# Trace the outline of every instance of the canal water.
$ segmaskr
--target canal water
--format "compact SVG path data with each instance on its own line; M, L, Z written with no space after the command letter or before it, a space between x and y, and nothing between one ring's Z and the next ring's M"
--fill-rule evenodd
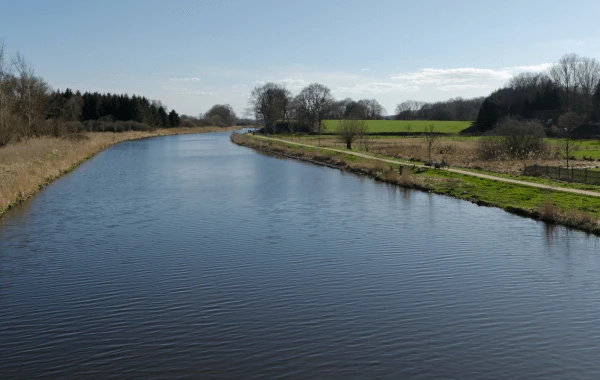
M559 379L600 378L600 248L596 237L447 197L398 188L336 170L263 155L231 143L227 133L162 137L119 144L106 150L5 216L0 222L0 379L67 378L103 379L194 378L382 378L395 379L466 378L522 378Z

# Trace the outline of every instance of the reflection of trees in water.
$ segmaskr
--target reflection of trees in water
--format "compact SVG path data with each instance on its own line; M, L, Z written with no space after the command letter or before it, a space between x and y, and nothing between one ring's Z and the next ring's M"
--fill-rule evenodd
M395 184L385 183L386 186L390 195L394 196L398 196L398 192L400 194L403 200L410 200L411 198L411 194L414 190L411 189L407 187L401 186Z
M413 190L409 188L405 187L401 187L400 189L401 189L402 198L405 200L410 200L411 198L411 194Z
M546 245L548 248L553 246L559 244L568 249L570 245L571 240L583 238L588 241L592 238L597 248L600 242L599 237L591 233L581 231L567 227L552 223L542 222L544 226L544 236Z
M551 243L556 239L557 230L556 232L557 226L554 224L544 222L544 228L545 242L547 246L552 244Z
M582 240L590 241L592 238L594 245L594 254L598 250L600 243L600 239L595 235L559 225L544 222L544 240L546 251L548 257L563 263L563 274L570 278L575 276L581 262L582 258L581 256L586 254L581 250Z

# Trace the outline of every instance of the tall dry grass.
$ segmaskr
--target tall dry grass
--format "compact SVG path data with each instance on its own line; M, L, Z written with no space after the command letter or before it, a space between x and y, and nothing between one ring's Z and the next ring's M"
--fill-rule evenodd
M557 206L548 198L547 198L541 206L539 210L541 220L548 222L552 222L581 229L587 231L593 231L597 233L599 230L599 225L600 221L595 213L593 213L575 209L562 210Z
M213 127L200 127L198 128L181 128L161 129L147 132L135 131L116 133L91 132L66 136L62 138L46 137L34 138L10 144L0 149L0 216L10 207L33 195L40 189L61 175L71 170L80 163L110 146L123 141L159 136L179 134L202 133L229 130L225 128Z

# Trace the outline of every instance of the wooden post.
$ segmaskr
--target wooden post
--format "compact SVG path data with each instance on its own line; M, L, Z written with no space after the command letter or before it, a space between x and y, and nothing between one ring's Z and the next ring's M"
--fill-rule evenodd
M546 170L547 168L546 172L548 173L546 173L548 177L549 175L549 167L547 164Z
M574 179L574 169L572 166L571 175L571 181L575 180Z
M562 178L561 177L561 169L559 165L558 170L558 179Z
M588 180L588 170L589 169L585 168L585 181L587 184Z

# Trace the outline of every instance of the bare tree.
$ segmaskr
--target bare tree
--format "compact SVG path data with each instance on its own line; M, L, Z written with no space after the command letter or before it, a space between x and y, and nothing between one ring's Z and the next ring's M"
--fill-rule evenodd
M554 81L563 91L565 95L565 110L570 112L570 106L572 106L569 101L576 89L577 80L576 75L578 63L580 59L578 55L574 54L566 54L558 62L551 67L549 72L551 77Z
M0 39L0 147L6 145L13 137L15 133L15 128L10 119L12 115L10 114L9 105L10 100L9 91L10 86L9 82L9 78L12 78L10 68L7 64L6 59L6 48L4 42Z
M577 82L577 87L581 93L584 103L583 107L585 112L589 114L592 104L592 100L596 87L600 81L600 63L597 59L593 58L581 57L578 63L575 74Z
M335 101L332 103L329 115L331 119L342 119L346 117L346 112L349 103L354 102L351 98L347 98L337 101Z
M433 146L435 142L438 138L439 137L435 132L435 125L431 124L425 127L425 142L427 147L428 153L428 161L431 162L431 151Z
M304 88L297 96L297 100L299 108L299 112L305 116L309 123L311 130L317 129L319 137L319 146L320 142L322 127L322 122L324 118L328 113L334 100L328 87L318 83L313 83Z
M228 104L215 104L204 114L204 118L211 121L211 124L222 127L234 126L237 121L237 117L232 107Z
M359 104L363 105L365 112L364 119L372 120L381 119L386 111L384 107L375 99L362 99L364 100L359 100Z
M350 150L352 149L352 143L357 137L362 138L366 134L368 126L366 120L356 120L358 119L350 120L345 119L338 121L337 126L337 132L341 140L346 144L346 148Z
M569 164L570 155L577 146L572 142L573 134L576 128L582 124L583 120L582 116L574 112L567 112L559 117L558 124L559 130L559 134L563 137L562 144L562 149L565 153L566 157L566 166L568 170Z
M421 101L411 100L407 100L397 105L395 110L396 118L399 119L413 119L416 117L416 113L421 110L426 103Z
M32 68L21 54L18 52L13 60L13 65L19 76L17 92L19 97L19 109L26 119L27 126L25 136L30 137L33 135L35 126L38 121L38 117L42 112L43 103L48 89L47 84L41 79L36 77Z
M65 109L65 118L69 121L79 121L82 115L82 111L84 103L83 99L79 93L73 96L66 102Z
M285 119L284 110L285 98L289 96L288 90L282 85L270 82L254 88L251 93L249 101L249 113L255 115L256 120L262 122L264 126L266 134L270 126L274 134L276 121L284 117Z
M297 122L292 120L296 117L297 104L295 100L286 88L282 100L283 114L287 124L289 132L292 134L295 132L295 122Z

